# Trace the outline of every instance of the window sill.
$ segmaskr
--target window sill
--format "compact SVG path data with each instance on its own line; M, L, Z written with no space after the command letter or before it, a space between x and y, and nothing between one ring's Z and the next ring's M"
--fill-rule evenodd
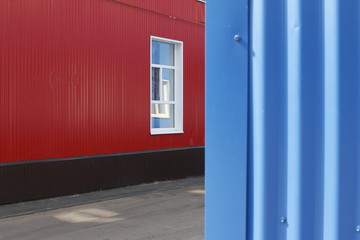
M151 131L151 135L155 135L168 134L182 134L185 132L181 130L177 130L171 129L169 130L165 129L152 129Z

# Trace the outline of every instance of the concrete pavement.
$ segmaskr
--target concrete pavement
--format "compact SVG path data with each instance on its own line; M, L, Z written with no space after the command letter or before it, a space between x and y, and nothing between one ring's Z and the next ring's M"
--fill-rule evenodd
M83 240L146 240L150 239L163 240L199 240L204 239L204 190L203 177L151 184L68 197L18 204L0 206L0 240Z

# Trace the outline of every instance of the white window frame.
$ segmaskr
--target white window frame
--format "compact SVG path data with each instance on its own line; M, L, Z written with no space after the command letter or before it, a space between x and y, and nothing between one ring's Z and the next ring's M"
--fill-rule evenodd
M152 36L150 38L150 131L151 135L166 134L175 134L184 133L183 128L183 42L181 41L164 38ZM162 68L170 69L174 69L174 101L162 101L152 100L152 67L156 67L160 68L160 86L162 83L162 81L167 81L162 79ZM174 66L162 65L152 63L152 42L154 41L173 44L174 46ZM159 109L154 115L152 112L152 103L157 104L174 104L175 124L175 128L152 128L152 117L164 118L168 118L170 114L169 108L165 108L165 112L160 114Z

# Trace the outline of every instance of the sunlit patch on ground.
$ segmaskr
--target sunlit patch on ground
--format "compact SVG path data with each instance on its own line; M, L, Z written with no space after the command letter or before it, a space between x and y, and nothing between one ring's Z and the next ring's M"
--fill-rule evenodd
M199 194L203 194L204 195L205 194L205 190L201 189L196 189L187 191L189 193Z
M59 220L72 223L82 223L86 222L103 223L108 223L117 221L124 220L124 218L115 217L119 215L118 213L106 210L98 209L94 208L90 208L88 209L84 209L68 212L55 215L54 217Z

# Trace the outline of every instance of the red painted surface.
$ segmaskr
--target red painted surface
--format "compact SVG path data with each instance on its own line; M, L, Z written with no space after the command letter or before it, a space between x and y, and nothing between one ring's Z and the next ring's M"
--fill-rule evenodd
M87 155L204 145L204 25L204 4L194 0L148 0L124 1L142 8L133 7L107 0L45 0L23 1L0 1L0 162ZM149 104L150 97L150 35L184 41L184 134L150 136L149 122L150 114Z

